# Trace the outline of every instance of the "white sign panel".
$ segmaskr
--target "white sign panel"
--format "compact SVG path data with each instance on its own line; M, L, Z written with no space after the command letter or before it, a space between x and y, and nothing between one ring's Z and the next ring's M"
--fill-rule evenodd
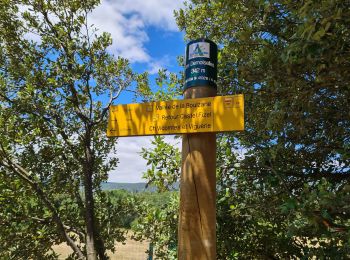
M207 42L197 42L190 45L189 46L189 60L196 58L210 58L210 44Z

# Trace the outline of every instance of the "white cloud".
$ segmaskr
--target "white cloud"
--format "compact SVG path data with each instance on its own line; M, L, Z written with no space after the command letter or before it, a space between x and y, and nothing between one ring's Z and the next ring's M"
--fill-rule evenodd
M153 60L148 63L148 70L149 74L157 74L159 70L166 67L170 65L170 57L167 55L166 55L161 58L156 60Z
M130 17L126 17L116 8L118 3L114 3L103 1L101 5L96 8L89 16L89 23L92 24L99 29L98 33L106 32L110 33L113 40L112 46L109 47L109 51L118 56L119 55L129 59L131 61L146 62L151 60L144 47L144 43L148 41L148 37L144 29L144 23L137 15L133 15Z
M147 29L152 26L153 27L162 29L164 33L178 30L174 18L173 12L183 6L182 1L164 0L102 0L100 5L95 8L89 15L88 19L88 23L98 30L97 34L104 32L110 33L113 40L113 44L109 47L109 51L117 56L121 56L128 59L132 62L140 62L149 63L152 71L152 64L154 61L146 49L145 44L149 41L149 37L147 33ZM33 33L27 33L26 38L30 39L40 43L40 37ZM23 5L18 5L20 12L28 11L28 7ZM54 14L50 14L50 18L53 22L57 22L57 18Z
M147 162L141 157L140 153L142 148L151 148L151 141L153 140L153 136L145 136L141 137L124 137L118 139L117 150L117 156L119 159L119 163L117 168L109 173L109 182L125 182L129 183L142 182L146 182L146 180L142 179L142 175L147 169ZM181 149L181 139L174 139L174 136L165 136L165 142L172 144Z
M177 26L173 17L173 11L183 6L182 1L177 0L131 0L118 0L113 2L117 4L119 10L124 14L137 13L147 25L157 26L167 30L177 30ZM112 2L111 0L108 2Z
M165 31L176 31L177 29L173 13L174 9L179 9L182 5L182 1L164 0L104 0L89 16L90 24L94 24L96 28L100 28L100 32L108 32L112 35L113 43L109 49L112 53L127 58L132 62L141 62L152 63L153 61L145 48L145 44L149 39L146 29L150 26L163 29Z

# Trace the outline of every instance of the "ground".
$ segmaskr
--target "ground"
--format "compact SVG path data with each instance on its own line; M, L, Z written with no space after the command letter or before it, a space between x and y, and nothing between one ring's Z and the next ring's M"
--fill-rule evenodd
M116 252L113 254L112 252L108 252L108 256L109 256L111 260L146 260L148 255L145 253L148 249L150 243L146 241L140 242L133 240L129 237L128 238L125 242L125 246L121 243L116 243ZM66 259L68 255L73 252L72 251L70 247L69 247L64 243L62 243L62 244L54 246L53 249L56 253L60 255L59 258L61 260Z

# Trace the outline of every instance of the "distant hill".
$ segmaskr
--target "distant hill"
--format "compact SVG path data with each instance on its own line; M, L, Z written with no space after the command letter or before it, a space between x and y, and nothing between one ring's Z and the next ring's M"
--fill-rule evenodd
M105 182L107 183L102 183L101 188L102 186L102 190L110 190L121 189L126 190L132 192L140 192L147 191L152 192L156 191L156 188L154 187L148 187L146 190L146 183L121 183L109 182Z
M146 183L122 183L110 182L106 182L101 184L102 190L116 190L116 189L129 191L132 192L142 192L146 191L150 192L154 192L156 191L156 187L152 186L148 186L146 189ZM175 183L173 187L177 190L179 189L179 183Z

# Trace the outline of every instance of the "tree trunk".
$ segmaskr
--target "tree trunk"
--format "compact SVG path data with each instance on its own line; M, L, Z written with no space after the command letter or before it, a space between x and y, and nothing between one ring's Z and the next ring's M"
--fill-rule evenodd
M98 226L96 222L95 215L94 195L93 190L93 176L94 160L93 153L91 149L91 130L92 129L88 128L85 138L85 153L84 176L84 181L85 205L85 212L86 234L86 251L88 260L106 259L104 244L101 238Z
M95 235L95 226L94 209L93 186L92 176L93 174L93 157L91 151L91 134L90 129L87 129L85 140L85 163L83 168L84 172L84 184L85 206L85 214L86 236L86 252L88 260L95 260L97 259Z
M86 203L85 210L85 214L86 236L86 247L87 259L90 260L96 260L97 258L95 247L94 222L94 203L92 187L92 177L88 172L84 172L84 177L85 205Z

